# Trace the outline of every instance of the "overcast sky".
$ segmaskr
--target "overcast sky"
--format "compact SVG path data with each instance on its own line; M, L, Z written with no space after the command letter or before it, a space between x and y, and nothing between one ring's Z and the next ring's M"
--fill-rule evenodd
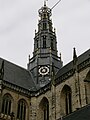
M37 27L38 19L38 9L42 8L43 2L45 0L0 0L0 57L1 57L25 68L27 67L28 59L28 57L29 53L32 57L33 48L33 44L34 32ZM77 53L78 56L90 48L90 0L62 0L53 10L52 18L53 22L53 26L57 29L56 30L58 45L58 53L62 52L62 59L64 63L65 64L71 61L72 60L73 52L73 47L76 47ZM48 5L50 8L59 0L48 0Z

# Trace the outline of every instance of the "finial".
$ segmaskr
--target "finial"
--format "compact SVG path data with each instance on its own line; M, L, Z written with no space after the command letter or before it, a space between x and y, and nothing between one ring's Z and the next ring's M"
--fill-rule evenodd
M46 1L47 1L49 0L44 0L44 6L46 6Z
M35 35L36 33L36 28L35 30Z
M73 49L73 59L77 58L75 46Z
M29 63L30 61L30 54L29 56Z
M60 61L61 59L61 51L60 53Z
M56 29L54 27L54 33L56 33Z
M76 50L74 46L73 51L73 63L76 64L77 60Z

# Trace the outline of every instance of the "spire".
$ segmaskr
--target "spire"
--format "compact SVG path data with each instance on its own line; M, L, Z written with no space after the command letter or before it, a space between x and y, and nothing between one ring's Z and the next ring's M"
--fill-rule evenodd
M77 61L77 59L76 50L74 46L73 51L73 59L74 65Z
M30 54L29 56L29 63L30 61Z
M60 53L60 61L61 59L61 51Z
M29 55L29 58L28 69L29 69L32 74L33 72L33 76L35 80L35 83L39 85L41 88L43 84L44 85L45 85L49 83L52 78L53 78L54 81L54 76L57 72L62 66L62 62L60 58L59 56L58 58L57 42L56 36L55 29L53 31L53 25L51 17L52 13L51 7L50 9L47 5L47 0L44 0L44 5L38 10L39 16L38 24L38 28L37 32L35 29L34 45L33 57L31 59ZM44 75L43 77L41 76Z
M75 46L73 49L73 59L76 59L77 58Z

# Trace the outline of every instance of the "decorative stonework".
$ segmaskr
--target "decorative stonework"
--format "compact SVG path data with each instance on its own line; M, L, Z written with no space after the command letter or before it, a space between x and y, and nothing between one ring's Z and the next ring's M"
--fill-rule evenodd
M65 73L61 76L59 77L55 80L56 84L56 85L61 83L62 82L63 82L70 77L73 76L74 72L75 74L75 69L72 68L72 69ZM79 72L86 68L87 67L89 67L90 65L90 58L88 58L88 59L84 61L78 65L77 66L77 71ZM63 69L63 68L62 67L62 69Z
M84 69L85 69L85 68L90 66L90 58L88 58L88 59L84 61L78 65L78 71L80 71Z

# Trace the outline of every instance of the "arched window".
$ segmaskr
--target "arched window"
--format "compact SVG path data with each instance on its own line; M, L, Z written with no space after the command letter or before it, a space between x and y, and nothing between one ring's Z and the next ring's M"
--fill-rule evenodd
M24 100L20 100L18 103L17 116L18 119L21 120L25 120L26 116L26 104Z
M46 30L47 28L47 23L43 23L43 30Z
M8 115L10 115L11 111L11 109L12 97L10 95L6 94L7 95L4 95L2 103L2 113Z
M90 89L90 70L86 75L86 77L84 81L85 87L85 92L86 100L86 104L90 104L90 91L89 93Z
M72 102L71 89L68 85L65 85L62 90L61 93L61 109L63 114L66 115L72 112Z
M43 36L43 48L46 48L46 36Z
M39 106L40 108L40 120L49 120L49 103L47 99L47 98L44 97L41 101Z

